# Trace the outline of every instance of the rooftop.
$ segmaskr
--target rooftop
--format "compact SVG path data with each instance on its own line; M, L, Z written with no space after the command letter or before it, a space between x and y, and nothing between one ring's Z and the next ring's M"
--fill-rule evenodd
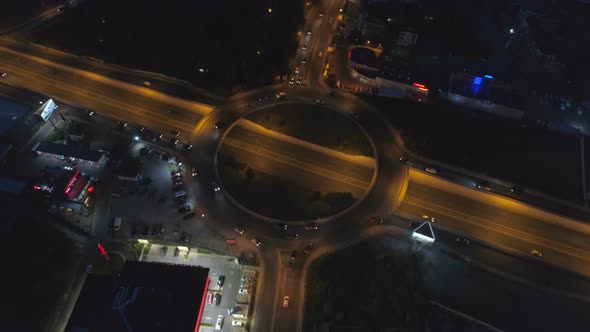
M52 154L57 155L62 155L65 157L69 157L84 160L96 162L100 161L103 155L103 153L99 151L86 150L76 146L60 144L44 141L36 147L35 151L43 152Z
M111 276L88 275L69 320L66 332L85 331L89 332L98 331L124 332L131 331L171 331L194 331L200 315L203 295L207 288L209 269L200 267L173 265L127 261L119 277Z
M8 99L4 98L0 96L0 135L4 135L8 131L15 126L19 119L23 117L27 113L32 109L27 106Z

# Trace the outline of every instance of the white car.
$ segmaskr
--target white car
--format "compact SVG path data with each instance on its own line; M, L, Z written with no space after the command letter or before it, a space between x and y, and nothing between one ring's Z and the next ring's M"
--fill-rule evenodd
M289 296L284 296L282 307L285 308L287 308L289 305Z
M242 289L239 289L239 294L246 295L248 294L248 289L244 288L240 288Z
M218 315L215 326L215 330L221 330L223 325L224 320L224 316L222 315Z
M258 247L261 245L261 242L255 238L252 238L251 241L253 243Z
M232 321L232 326L236 326L243 327L244 325L245 324L241 321L235 320Z
M432 174L437 174L437 170L433 168L426 168L426 172L428 172Z

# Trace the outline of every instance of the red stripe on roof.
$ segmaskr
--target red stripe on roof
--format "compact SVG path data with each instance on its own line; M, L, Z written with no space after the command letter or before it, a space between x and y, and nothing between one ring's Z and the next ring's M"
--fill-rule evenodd
M202 315L204 308L205 301L206 299L206 295L208 291L208 287L210 283L210 277L207 277L206 285L205 286L202 296L201 303L198 316L195 327L194 332L198 332Z

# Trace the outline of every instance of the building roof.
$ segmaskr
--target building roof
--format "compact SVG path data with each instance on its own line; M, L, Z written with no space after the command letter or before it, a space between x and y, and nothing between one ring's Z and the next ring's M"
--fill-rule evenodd
M110 331L114 332L141 331L152 332L158 331L183 332L194 331L202 309L202 302L208 286L208 277L209 269L200 267L173 265L127 261L119 277L110 277L89 275L77 300L76 305L70 317L66 331L70 332L79 331Z
M61 155L82 160L97 162L103 157L103 153L99 151L87 150L76 146L60 144L44 141L36 147L35 151L47 153L57 155Z
M4 98L0 96L0 135L5 135L7 131L14 127L19 120L21 118L31 110L31 108L27 106L8 99Z
M350 60L355 63L365 65L371 67L375 67L377 64L377 57L376 53L372 50L368 48L364 47L355 47L350 50L349 57Z

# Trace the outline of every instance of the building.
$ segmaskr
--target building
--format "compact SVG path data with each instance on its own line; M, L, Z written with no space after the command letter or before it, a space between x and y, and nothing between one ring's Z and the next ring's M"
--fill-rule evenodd
M454 73L449 80L449 88L446 95L449 101L473 109L477 109L491 114L516 120L520 120L524 115L527 105L527 98L524 92L516 89L509 84L496 80L490 75L483 75L479 76L463 73Z
M44 141L38 144L33 150L40 156L44 155L47 156L52 156L64 160L68 160L74 163L83 162L91 166L96 166L98 167L103 166L106 160L106 156L103 151L88 150L77 146L71 145L60 144Z
M100 331L121 332L137 331L146 332L175 332L198 331L203 310L209 282L209 268L128 261L124 265L122 272L117 276L88 275L70 317L65 332L96 332Z
M0 178L0 193L4 193L14 195L18 195L22 193L26 190L27 184L27 182L19 180L8 178Z
M17 126L31 110L31 108L27 106L5 98L0 97L0 137L9 140L12 132Z

